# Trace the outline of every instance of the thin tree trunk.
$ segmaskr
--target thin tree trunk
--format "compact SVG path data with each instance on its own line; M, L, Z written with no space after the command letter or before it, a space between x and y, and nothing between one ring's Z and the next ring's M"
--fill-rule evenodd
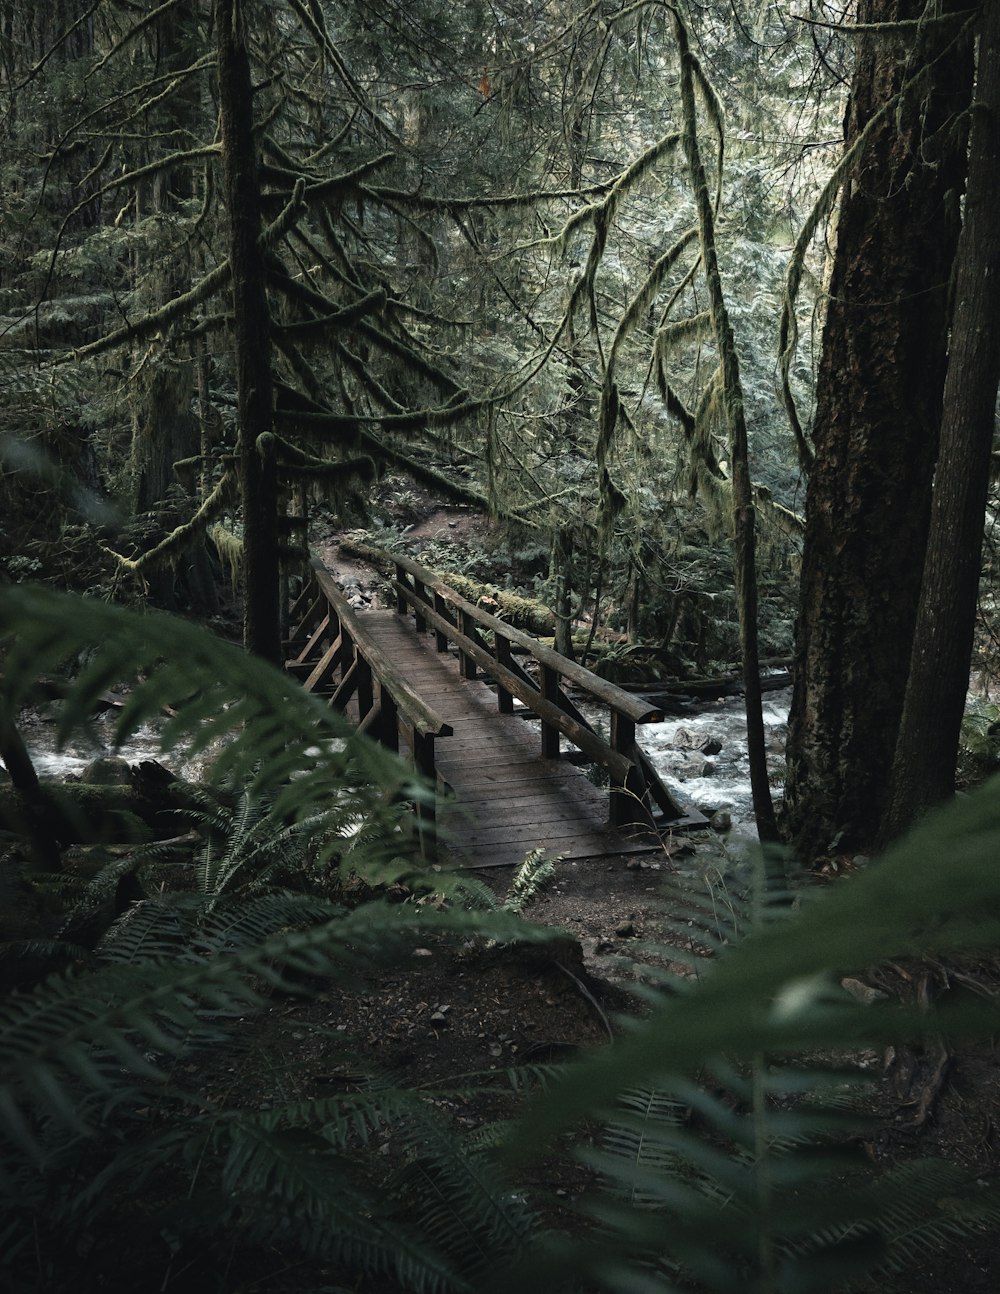
M259 241L262 228L260 192L253 129L253 95L245 25L248 5L234 0L216 0L214 14L217 45L221 130L226 198L229 216L238 397L239 440L244 536L244 644L247 649L278 665L281 657L279 602L278 505L277 467L270 443L273 414L269 303L266 294L264 253Z
M895 761L893 796L884 834L888 840L904 831L922 811L953 794L955 765L968 682L976 614L1000 365L1000 212L995 188L1000 171L1000 0L987 0L981 22L977 79L973 102L967 197L956 261L955 310L945 389L939 460L935 477L928 547L904 709Z
M748 750L753 806L760 840L768 842L778 839L766 763L765 738L761 699L757 616L758 607L755 558L755 521L748 462L748 442L743 392L734 337L723 290L715 243L714 213L698 140L693 60L685 25L675 10L673 24L681 59L681 92L683 112L683 141L698 215L702 258L709 295L714 333L719 347L723 378L723 393L730 434L734 539L734 578L738 612L748 738Z

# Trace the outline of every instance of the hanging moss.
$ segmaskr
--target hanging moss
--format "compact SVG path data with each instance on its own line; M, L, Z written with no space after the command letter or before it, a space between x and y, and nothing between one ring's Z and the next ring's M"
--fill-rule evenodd
M209 528L208 534L215 546L221 560L228 572L233 587L238 585L242 572L244 554L242 537L235 534L222 523L216 523Z
M115 559L123 570L144 580L145 571L159 568L169 562L175 562L185 549L207 530L213 519L229 506L236 493L236 476L231 470L226 470L214 489L190 519L178 526L155 546L136 558L130 558L102 545L103 551Z

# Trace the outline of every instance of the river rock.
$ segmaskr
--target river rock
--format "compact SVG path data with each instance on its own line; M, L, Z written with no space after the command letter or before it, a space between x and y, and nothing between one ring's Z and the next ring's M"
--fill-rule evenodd
M86 785L130 785L132 780L132 771L128 762L121 757L98 757L84 768L80 775L80 782Z
M716 737L706 736L698 746L698 750L703 754L709 756L718 755L722 750L722 743Z
M697 746L699 738L688 729L682 727L675 730L671 744L676 748L681 749L693 749Z
M720 833L728 832L732 826L732 816L729 810L725 809L719 809L710 817L710 825L713 830Z

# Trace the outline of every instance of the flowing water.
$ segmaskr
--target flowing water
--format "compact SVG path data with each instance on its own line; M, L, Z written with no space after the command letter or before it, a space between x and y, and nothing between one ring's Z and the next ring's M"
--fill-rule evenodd
M644 725L639 731L640 741L666 785L686 803L709 813L724 808L731 813L735 832L754 833L744 701L740 696L709 703L690 714L669 717L664 723ZM784 753L791 688L764 695L763 713L768 770L775 799L780 797L784 771Z
M145 760L160 760L176 774L195 780L200 776L211 756L203 753L193 760L186 760L181 751L175 750L165 755L161 753L159 733L155 725L143 724L120 749L114 745L112 716L93 721L87 729L74 731L63 744L57 741L57 724L37 717L23 727L21 734L38 775L43 778L61 779L77 776L98 757L117 756L132 764Z
M681 716L671 716L664 723L643 725L639 731L640 741L667 786L684 802L709 814L722 808L731 812L734 832L754 834L743 698L735 697L712 702ZM23 734L39 776L54 778L77 775L97 757L116 753L132 764L145 759L161 759L177 774L198 779L209 756L187 763L178 751L161 757L156 726L144 725L121 750L114 749L111 718L95 721L88 733L77 733L60 749L56 747L55 724L36 720ZM765 694L763 711L768 768L775 797L780 797L784 766L784 746L791 689ZM595 711L587 717L598 727L604 716Z

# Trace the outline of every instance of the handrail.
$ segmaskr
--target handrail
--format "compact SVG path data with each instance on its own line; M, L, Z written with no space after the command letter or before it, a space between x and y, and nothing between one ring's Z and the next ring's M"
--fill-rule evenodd
M383 560L405 571L489 631L499 633L511 643L520 647L542 665L555 669L564 679L602 701L636 724L662 721L664 712L564 656L532 636L467 601L458 592L429 570L405 555L376 550Z
M438 737L452 735L452 726L440 717L414 690L406 678L401 675L378 644L354 615L349 603L331 575L323 571L315 571L316 584L336 611L342 625L348 624L355 643L364 654L380 683L391 692L400 712L412 728L424 737Z
M291 632L286 670L300 676L307 691L329 688L329 704L342 710L353 697L357 705L358 727L397 753L400 746L400 728L407 730L414 767L436 787L435 739L453 734L453 728L422 699L361 622L333 577L314 561L309 580L288 613ZM425 853L434 847L428 830L435 817L435 802L417 798L416 809L421 842Z
M650 802L654 800L665 820L700 821L701 815L688 816L675 802L635 739L636 724L662 721L663 712L572 661L468 601L436 575L405 555L378 551L378 558L395 566L394 587L397 611L403 614L412 609L418 631L432 627L439 651L445 651L450 641L458 647L462 676L474 678L478 666L497 683L499 709L510 714L516 696L541 720L542 756L559 758L561 733L590 760L608 769L614 792L609 799L612 825L656 825ZM572 684L608 707L610 714L610 742L598 735L560 686L560 680ZM512 656L515 646L538 662L540 677L538 685ZM493 648L483 638L480 629L493 633Z

